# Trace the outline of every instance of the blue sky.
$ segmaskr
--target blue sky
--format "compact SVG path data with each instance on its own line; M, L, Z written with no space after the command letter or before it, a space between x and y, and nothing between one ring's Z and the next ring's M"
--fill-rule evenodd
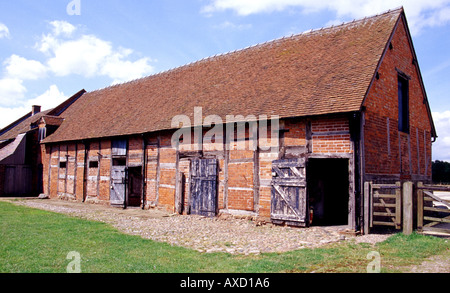
M310 0L145 0L74 0L17 0L0 2L0 129L30 111L32 104L42 105L43 109L52 108L83 88L90 91L160 72L204 58L306 31L369 16L399 7L404 6L412 33L414 43L439 137L433 147L434 159L450 161L450 0L375 0L338 0L332 1Z

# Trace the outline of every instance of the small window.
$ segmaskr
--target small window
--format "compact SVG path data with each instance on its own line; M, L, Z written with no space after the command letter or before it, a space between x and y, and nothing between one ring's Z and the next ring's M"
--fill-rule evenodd
M113 161L113 166L126 166L126 158L114 158Z
M409 133L409 97L409 80L403 76L399 75L398 80L398 92L399 114L399 131L407 133Z
M89 168L98 168L99 162L97 161L90 161L89 164Z
M59 168L63 169L67 168L67 162L61 162L60 161Z

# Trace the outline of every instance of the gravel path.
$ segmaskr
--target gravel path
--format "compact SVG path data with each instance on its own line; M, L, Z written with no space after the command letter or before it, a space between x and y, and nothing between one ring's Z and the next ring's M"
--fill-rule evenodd
M306 248L315 248L332 242L347 241L364 242L373 244L387 239L390 235L380 234L374 234L356 237L340 234L338 227L313 227L307 229L277 226L228 216L223 216L216 218L207 218L199 216L188 216L172 215L156 209L145 211L138 209L131 209L125 210L97 205L72 203L56 200L22 200L13 202L16 204L66 214L80 218L108 223L125 233L135 235L139 235L144 238L167 243L172 245L185 247L208 253L217 252L226 252L232 254L257 254L269 252L283 252Z

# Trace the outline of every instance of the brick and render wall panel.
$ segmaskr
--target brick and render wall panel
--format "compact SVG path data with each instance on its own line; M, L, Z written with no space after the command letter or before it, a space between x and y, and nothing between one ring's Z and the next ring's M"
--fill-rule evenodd
M228 148L224 147L223 142L206 144L203 151L203 156L209 158L215 158L219 161L218 186L218 206L220 210L229 210L256 211L262 217L270 217L271 199L272 162L280 158L279 141L270 138L270 131L266 131L268 138L258 140L258 145L265 150L256 151L250 148L251 142L248 131L246 135L247 139L243 139L233 143ZM87 174L87 191L88 201L109 203L112 158L110 140L98 140L89 142L88 155L88 170L84 169L84 144L54 145L51 149L51 194L54 198L62 188L66 188L68 193L79 201L83 200L83 178L85 170ZM195 157L185 156L193 147L186 149L180 148L179 153L171 144L171 132L165 132L148 136L146 151L147 163L145 167L146 201L149 206L159 206L175 212L176 185L177 171L184 176L183 200L184 212L188 211L190 180L190 161ZM320 117L307 119L294 119L284 121L281 127L290 130L284 133L282 140L284 147L296 147L305 152L307 151L306 129L309 121L312 126L313 135L311 142L313 153L322 154L347 154L353 151L350 139L348 117L341 115ZM144 142L142 137L129 137L128 146L128 166L142 166L144 158ZM57 180L59 159L67 154L71 158L69 163L68 178L62 177L62 170L59 175L61 179ZM89 161L98 161L98 168L89 168ZM255 163L259 167L255 175ZM181 156L177 162L177 155ZM255 202L256 197L259 201Z
M265 217L269 218L271 211L271 200L272 188L271 184L272 176L272 162L278 159L280 153L276 152L267 151L269 152L261 152L259 155L259 176L260 180L259 195L259 214L261 217Z
M58 181L59 155L59 147L58 145L50 146L50 167L49 172L50 176L49 195L52 198L57 198L58 196L57 191L58 193L58 187L57 189Z
M366 174L378 175L393 175L408 178L414 177L431 178L431 127L418 74L418 70L413 63L413 56L402 21L398 27L392 39L393 48L388 50L378 71L380 78L375 80L366 100L365 125L364 129L365 153L365 162ZM398 131L398 73L396 68L411 77L409 84L409 94L410 130L409 134Z
M85 170L84 166L85 158L85 148L84 144L78 143L77 146L76 163L77 161L76 180L76 189L75 196L77 201L79 202L83 201L84 191L84 174Z
M151 206L157 206L157 200L159 176L158 168L159 162L159 154L158 139L154 138L149 140L151 144L147 146L146 153L147 151L146 178L146 197L147 203Z
M112 162L111 149L111 140L101 140L100 144L99 167L98 196L98 200L104 203L108 203L110 199L111 169Z
M97 199L98 194L99 180L99 173L100 161L99 157L100 149L100 141L93 141L89 144L88 157L88 162L86 167L87 169L87 186L86 201L91 202L98 202L98 197ZM98 167L92 166L91 162L98 162Z
M170 210L174 211L175 207L176 178L176 162L177 150L172 147L171 140L171 136L167 134L160 137L159 162L160 173L158 193L159 192L158 205L166 208Z
M245 140L245 137L238 137L236 141L231 143L229 147L228 181L228 209L235 210L254 211L254 191L253 187L254 159L254 152L251 148L250 139ZM248 132L244 135L248 138Z
M67 177L66 182L67 180L66 187L66 193L70 193L74 200L76 191L75 189L76 177L75 179L76 173L76 144L69 144L67 148Z
M58 171L58 197L63 198L67 195L65 193L67 180L66 179L66 172L67 168L68 167L64 168L61 167L61 163L67 163L67 145L64 144L59 146L58 155L59 164Z
M131 137L128 142L128 166L142 166L144 152L143 154L143 141L142 137Z

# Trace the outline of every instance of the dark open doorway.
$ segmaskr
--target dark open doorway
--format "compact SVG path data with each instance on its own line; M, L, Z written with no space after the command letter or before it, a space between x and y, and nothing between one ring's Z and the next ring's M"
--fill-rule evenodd
M142 167L130 167L128 170L128 206L131 207L137 207L141 206L142 190L143 192L142 185L143 178L142 173Z
M307 174L309 205L312 220L310 224L314 226L323 226L348 225L349 203L349 159L309 159L307 170Z

